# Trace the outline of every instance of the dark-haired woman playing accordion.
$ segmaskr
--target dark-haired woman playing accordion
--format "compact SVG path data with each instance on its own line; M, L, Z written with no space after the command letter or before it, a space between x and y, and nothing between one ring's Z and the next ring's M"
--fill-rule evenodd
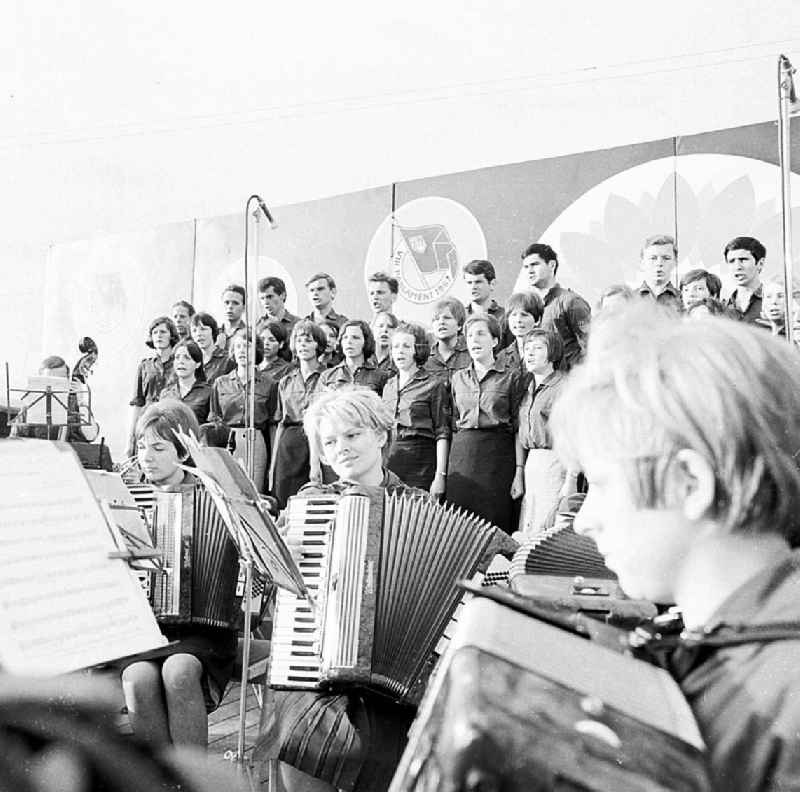
M160 629L173 644L157 652L153 659L133 661L122 669L122 683L131 723L137 736L151 744L189 744L206 747L208 734L207 713L219 705L233 668L237 646L236 633L233 627L238 611L236 588L238 577L238 553L232 540L226 534L219 552L218 602L226 603L228 627L191 623L159 623ZM194 477L178 466L188 460L188 453L177 435L177 431L199 435L199 425L191 409L183 403L172 399L165 399L148 407L136 424L137 458L147 480L158 491L192 494L198 485ZM194 521L193 532L210 530Z

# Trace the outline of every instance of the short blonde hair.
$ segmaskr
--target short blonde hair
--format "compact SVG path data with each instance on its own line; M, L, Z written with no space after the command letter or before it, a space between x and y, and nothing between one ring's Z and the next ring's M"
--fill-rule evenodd
M322 452L320 440L320 424L324 418L337 424L369 428L379 434L386 433L388 442L394 425L394 418L389 409L375 392L368 388L353 386L330 391L326 391L317 395L305 413L303 426L311 447L322 457Z
M772 286L778 288L785 293L786 282L783 275L774 275L763 281L762 293ZM800 297L800 282L793 278L791 282L792 296L794 298Z
M573 466L580 468L582 459L591 456L621 463L627 471L632 494L642 508L665 505L667 468L675 452L690 448L705 458L716 474L714 501L707 516L730 531L780 533L795 545L800 521L800 355L786 344L749 325L712 316L690 323L682 322L650 305L632 304L594 329L586 361L572 372L551 415L556 451Z

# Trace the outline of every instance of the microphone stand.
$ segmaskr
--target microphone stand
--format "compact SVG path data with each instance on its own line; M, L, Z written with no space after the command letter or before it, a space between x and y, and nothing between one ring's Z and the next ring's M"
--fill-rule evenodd
M785 293L784 298L786 339L791 345L794 341L792 237L791 177L791 116L797 112L797 100L793 77L795 70L788 58L784 55L780 55L778 61L779 160L781 179L782 250L783 256Z
M271 228L278 227L259 195L253 194L247 200L245 210L245 238L244 257L245 305L247 329L245 333L247 357L247 390L245 404L245 461L246 473L252 482L255 471L255 446L256 430L254 420L255 411L256 357L255 335L257 318L255 305L257 290L255 266L251 282L249 263L249 230L252 202L256 201L258 205L252 213L254 224L254 251L257 265L261 244L263 218L269 220ZM245 556L240 559L240 568L244 575L243 607L244 615L239 723L235 759L244 769L245 765L245 741L247 686L251 649L251 613L253 578L253 557L249 551L245 551ZM248 547L246 542L238 542L240 548Z
M272 229L277 228L277 224L262 198L254 193L247 200L245 208L244 282L245 294L245 305L247 330L245 334L247 358L247 389L245 403L245 465L248 476L253 480L255 469L255 431L254 416L255 412L256 354L255 336L257 319L256 306L257 284L257 274L254 269L251 283L249 264L249 237L251 210L251 204L255 201L258 205L252 213L254 224L254 241L253 245L257 266L262 240L262 221L267 218Z

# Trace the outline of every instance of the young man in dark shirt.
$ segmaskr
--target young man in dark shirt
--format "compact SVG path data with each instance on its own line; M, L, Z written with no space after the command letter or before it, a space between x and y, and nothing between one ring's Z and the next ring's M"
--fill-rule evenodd
M271 322L277 322L283 325L288 337L299 318L286 309L287 289L284 281L280 278L273 276L268 276L258 281L258 297L264 313L257 323L256 329L259 333L264 326Z
M800 556L796 550L800 529L797 505L800 500L800 358L786 344L742 323L713 317L688 323L640 304L596 326L585 363L568 378L550 419L560 456L585 472L590 489L575 522L575 530L593 537L628 596L678 605L691 642L683 641L671 659L671 669L692 708L707 747L714 790L800 789L800 599Z
M379 271L370 274L367 280L367 290L368 300L374 315L380 312L388 312L393 313L395 304L399 293L399 282L396 278L384 272Z
M332 276L326 273L318 273L311 276L305 284L309 299L313 307L312 312L305 318L319 325L324 321L335 325L338 329L347 321L347 317L335 311L333 305L336 294L336 284Z
M640 265L643 281L637 292L641 297L649 298L661 305L679 312L682 308L681 293L671 281L677 263L677 250L675 239L671 236L662 234L649 237L644 242L640 255Z
M245 304L246 293L244 287L238 284L229 284L222 293L222 300L225 317L225 321L220 325L216 344L228 354L230 354L233 338L237 331L246 329Z
M727 303L741 320L755 325L762 314L762 290L761 275L765 261L766 249L760 241L752 237L736 237L726 244L723 253L731 274L737 286L730 296Z
M559 264L556 252L547 244L535 243L528 246L522 254L522 268L527 278L528 288L538 293L544 303L544 313L541 325L544 329L556 332L562 340L563 348L562 370L567 371L581 360L585 352L591 315L591 307L580 295L559 285L556 278Z

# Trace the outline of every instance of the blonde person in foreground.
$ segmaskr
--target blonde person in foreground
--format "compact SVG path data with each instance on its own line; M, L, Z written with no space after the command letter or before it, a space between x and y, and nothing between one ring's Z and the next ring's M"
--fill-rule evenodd
M693 710L706 743L715 790L800 789L800 558L795 550L800 526L800 358L788 345L742 323L713 317L690 322L660 315L651 305L631 307L595 328L585 363L573 372L555 406L551 420L557 450L565 460L584 471L590 484L587 498L575 521L575 529L593 537L628 595L673 604L681 609L687 631L697 642L680 641L668 664Z

